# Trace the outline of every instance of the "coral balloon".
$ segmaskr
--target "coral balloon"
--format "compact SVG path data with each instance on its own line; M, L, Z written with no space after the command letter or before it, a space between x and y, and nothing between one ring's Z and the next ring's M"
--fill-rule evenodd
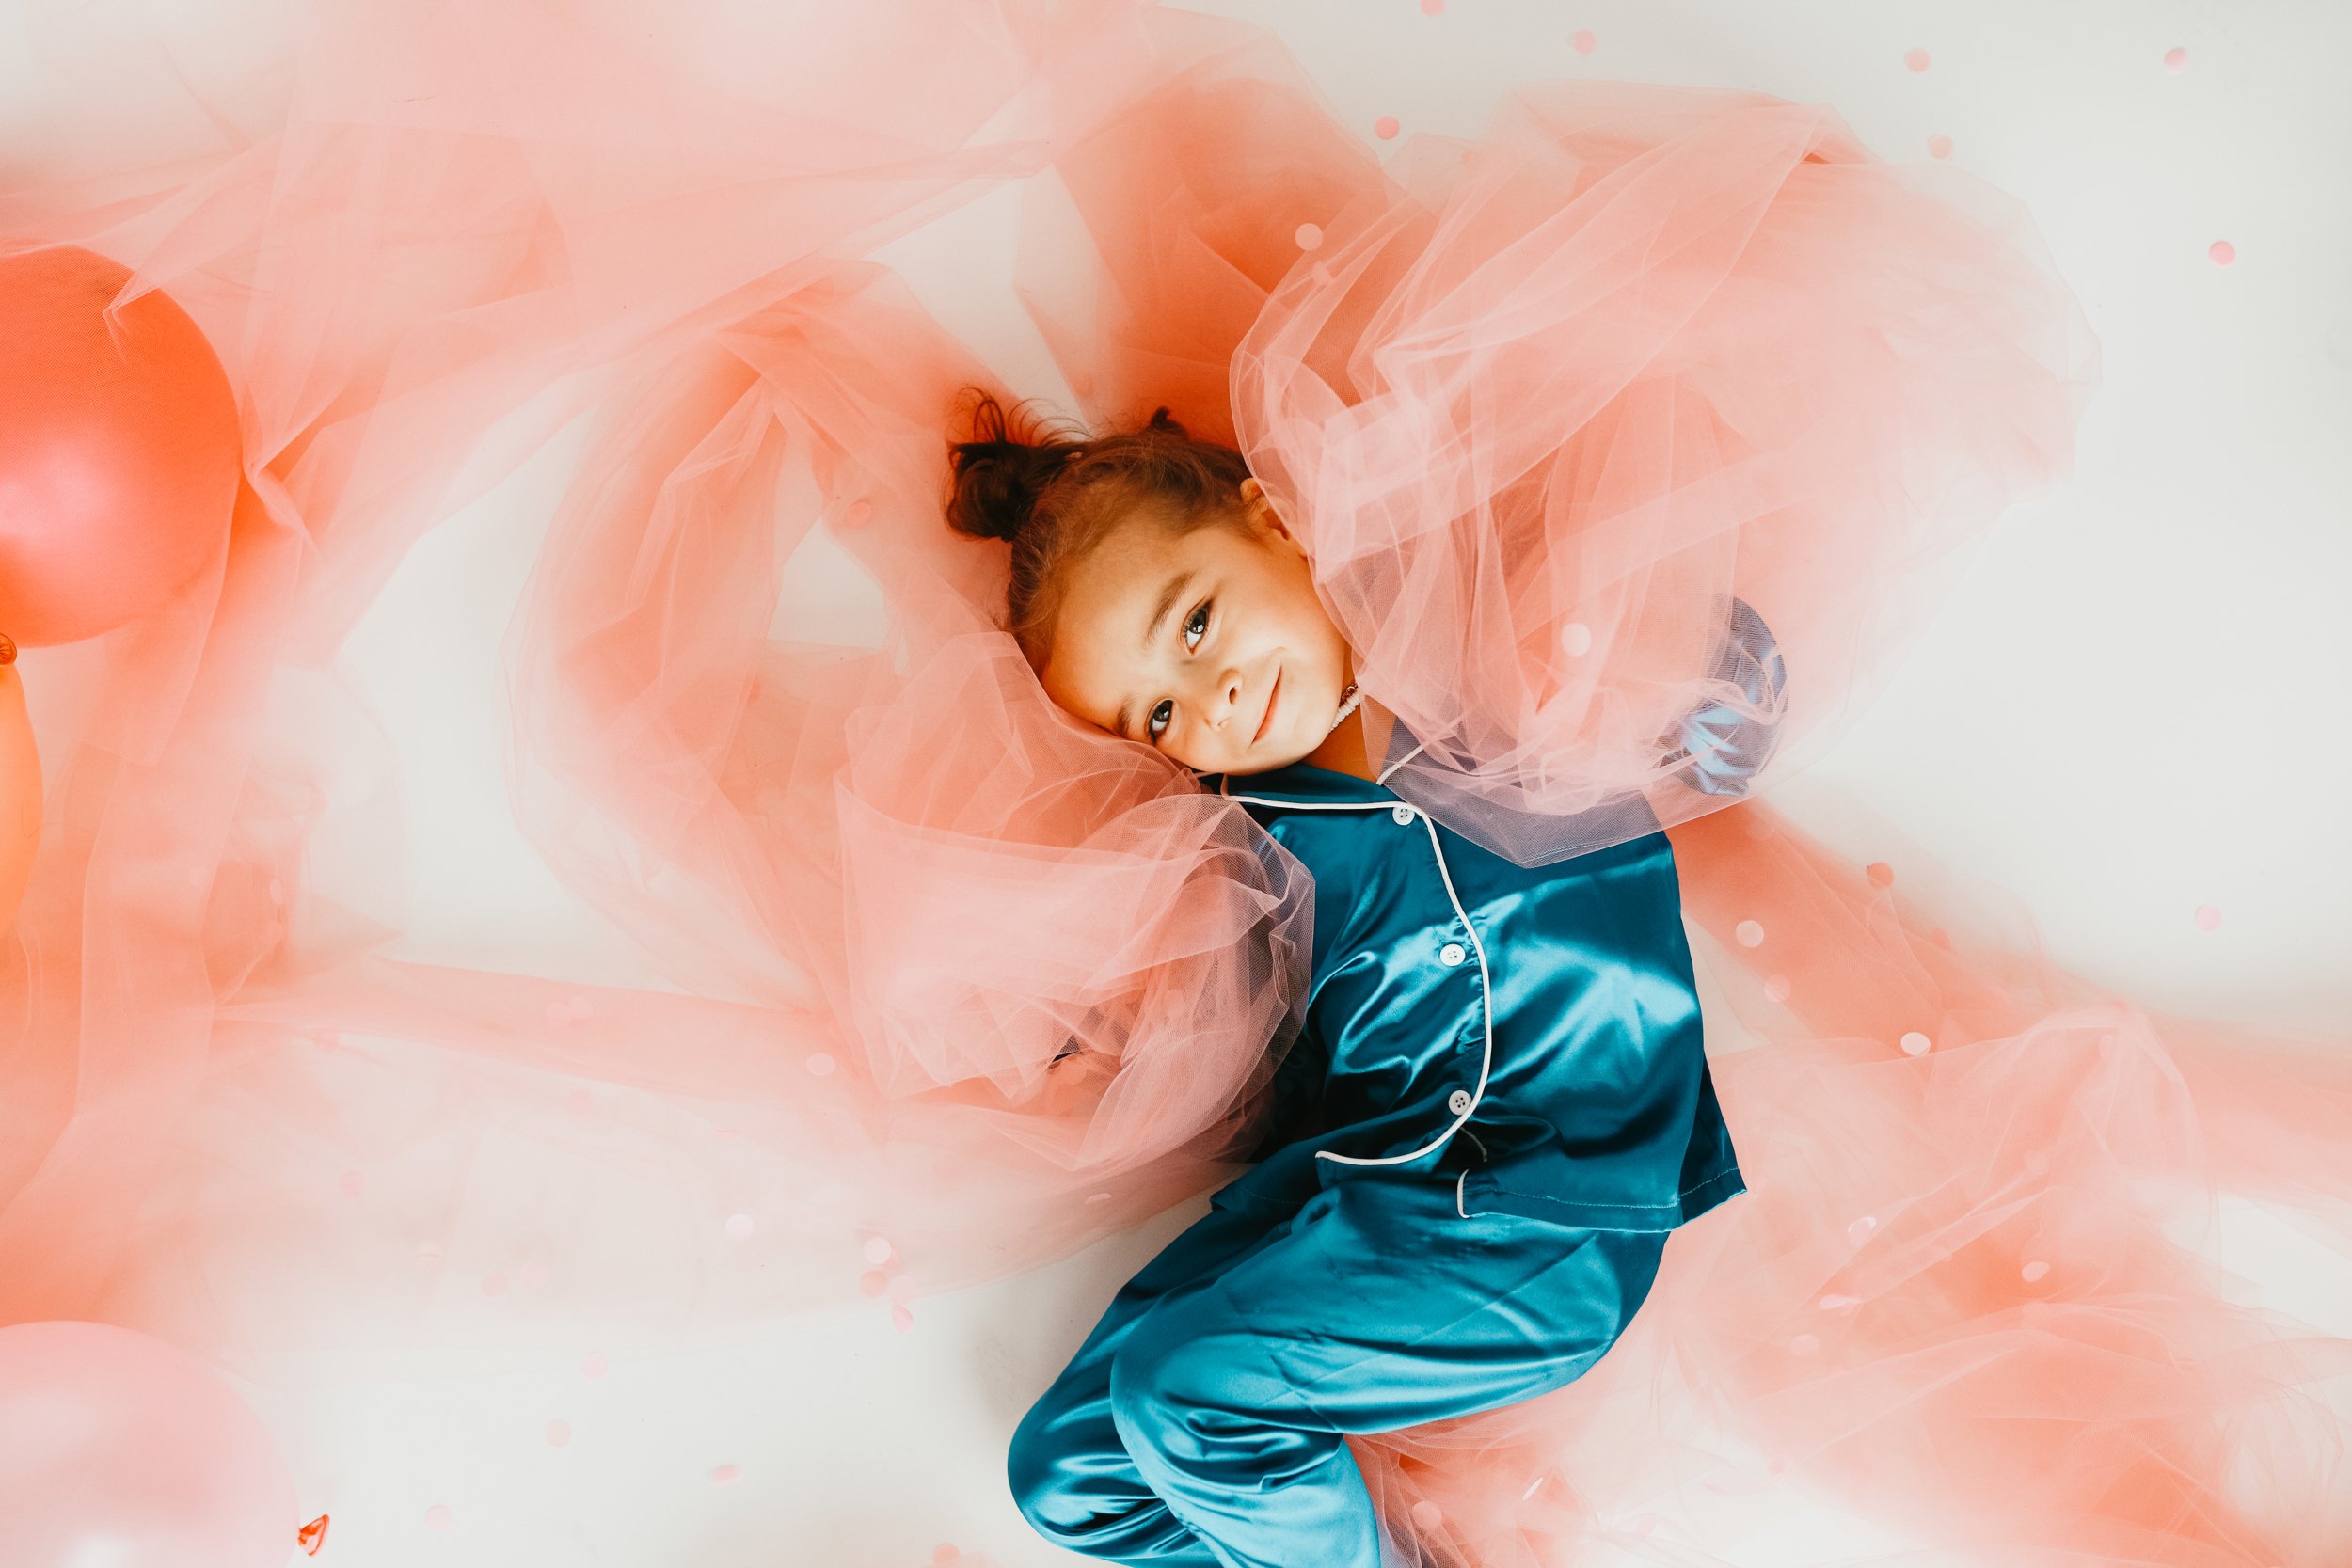
M41 777L21 679L13 667L16 647L7 636L0 634L0 934L6 933L19 906L38 845L42 813Z
M0 259L0 627L28 646L68 642L103 633L153 610L184 587L224 551L241 466L235 399L223 369L200 329L178 304L157 290L116 309L109 305L132 273L118 263L80 247L57 246Z
M151 1337L100 1323L52 1321L0 1327L0 1562L18 1568L282 1568L294 1549L299 1522L294 1483L268 1429L228 1384L201 1360Z

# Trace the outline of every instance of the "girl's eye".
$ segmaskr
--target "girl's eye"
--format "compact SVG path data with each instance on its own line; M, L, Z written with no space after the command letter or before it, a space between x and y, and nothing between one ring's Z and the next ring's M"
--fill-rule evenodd
M1155 743L1162 733L1159 717L1162 710L1171 706L1165 699L1147 718L1147 736ZM1197 623L1200 628L1199 636L1204 637L1209 605L1214 601L1204 601L1195 610L1184 626L1188 633ZM1198 638L1187 640L1186 648L1188 652L1197 649Z

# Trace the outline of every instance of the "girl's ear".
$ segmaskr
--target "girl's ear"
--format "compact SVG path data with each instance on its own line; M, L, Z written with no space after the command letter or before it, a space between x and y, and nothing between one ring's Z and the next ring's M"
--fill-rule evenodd
M1246 509L1256 525L1268 530L1295 546L1298 543L1283 518L1266 497L1263 484L1254 475L1241 481L1240 491Z

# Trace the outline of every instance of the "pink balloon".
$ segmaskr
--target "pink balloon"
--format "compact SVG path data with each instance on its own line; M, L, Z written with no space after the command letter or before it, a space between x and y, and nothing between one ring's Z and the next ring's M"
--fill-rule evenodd
M222 556L239 483L241 444L234 397L222 368L199 327L167 294L152 290L117 310L108 308L132 273L117 262L80 247L57 246L0 259L0 629L26 646L71 642L109 630L162 606Z
M0 1563L22 1568L283 1568L297 1544L297 1500L294 1480L268 1429L229 1385L203 1361L150 1336L94 1322L51 1321L0 1327Z

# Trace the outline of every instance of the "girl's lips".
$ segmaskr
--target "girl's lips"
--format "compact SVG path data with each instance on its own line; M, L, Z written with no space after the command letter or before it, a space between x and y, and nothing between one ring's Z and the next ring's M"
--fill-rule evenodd
M1257 732L1253 735L1251 744L1255 745L1267 730L1279 695L1280 673L1279 668Z

